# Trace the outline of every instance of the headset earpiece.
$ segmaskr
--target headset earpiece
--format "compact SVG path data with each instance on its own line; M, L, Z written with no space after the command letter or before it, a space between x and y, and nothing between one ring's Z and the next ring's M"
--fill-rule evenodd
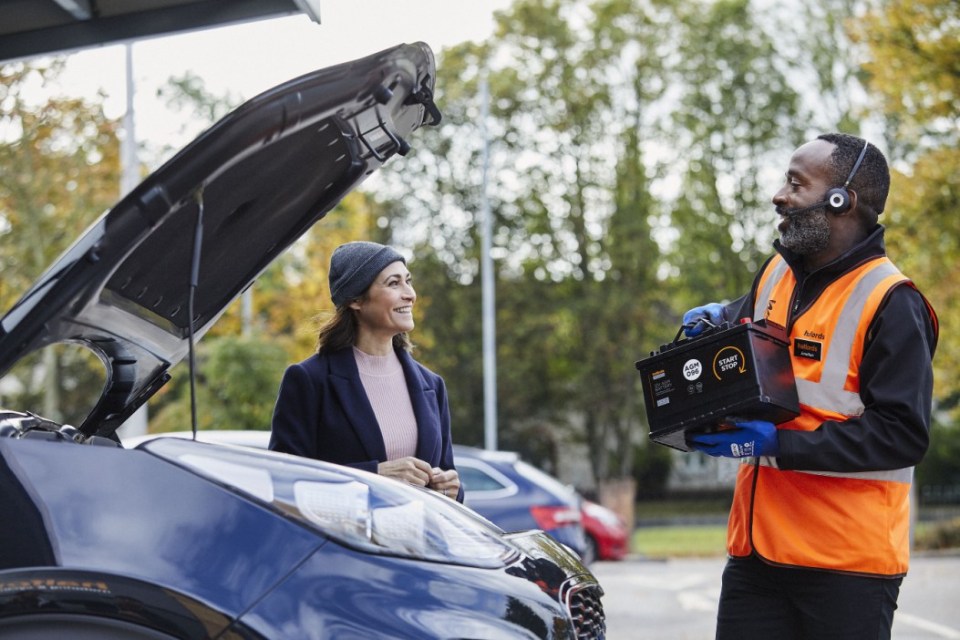
M850 207L850 195L846 188L832 188L827 192L825 200L825 208L831 213L838 215L847 211Z
M844 213L850 208L851 200L849 192L847 188L855 176L865 156L870 143L866 141L853 167L843 186L838 188L833 188L828 191L825 198L825 208L830 212L837 215Z

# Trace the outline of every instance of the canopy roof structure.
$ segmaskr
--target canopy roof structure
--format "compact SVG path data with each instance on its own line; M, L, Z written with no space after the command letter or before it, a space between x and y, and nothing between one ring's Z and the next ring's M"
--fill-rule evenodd
M138 0L134 2L127 0L0 0L0 63L26 58L127 41L260 19L305 13L315 22L320 22L319 0Z

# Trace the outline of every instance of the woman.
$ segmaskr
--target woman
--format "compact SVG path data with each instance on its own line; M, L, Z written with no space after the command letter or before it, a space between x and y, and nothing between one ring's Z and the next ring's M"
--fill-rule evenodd
M404 258L390 247L371 242L351 242L340 246L332 254L329 275L331 298L336 308L335 315L319 330L317 354L286 369L282 380L273 417L270 449L354 467L429 488L462 502L461 484L453 460L449 409L444 380L411 358L408 332L414 328L412 309L417 297Z

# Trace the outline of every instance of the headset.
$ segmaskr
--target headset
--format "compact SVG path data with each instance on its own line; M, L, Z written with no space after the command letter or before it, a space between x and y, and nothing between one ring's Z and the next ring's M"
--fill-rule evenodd
M851 171L842 187L836 187L832 188L827 191L825 200L806 207L786 211L785 214L789 216L796 216L818 208L823 207L829 212L838 215L843 213L850 209L850 196L848 188L855 176L864 159L866 153L870 143L866 141Z
M842 187L830 189L826 195L826 209L832 213L839 214L846 212L850 207L850 197L848 187L855 176L865 156L870 143L866 141L850 173Z

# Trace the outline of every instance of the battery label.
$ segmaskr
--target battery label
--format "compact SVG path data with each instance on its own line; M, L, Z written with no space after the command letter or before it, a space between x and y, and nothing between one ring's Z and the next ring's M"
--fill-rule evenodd
M686 380L691 381L695 381L701 376L703 367L700 361L696 359L689 359L683 366L683 374Z
M665 378L662 376L654 376L654 381L652 385L652 390L655 396L660 396L668 394L674 390L673 382L669 378Z
M725 346L716 353L713 360L713 373L717 380L722 380L738 377L746 372L746 364L743 352L738 348L734 346Z
M659 369L650 373L650 380L649 389L653 396L655 407L658 409L665 407L670 404L671 400L670 395L676 389L670 377L668 377L665 369Z

